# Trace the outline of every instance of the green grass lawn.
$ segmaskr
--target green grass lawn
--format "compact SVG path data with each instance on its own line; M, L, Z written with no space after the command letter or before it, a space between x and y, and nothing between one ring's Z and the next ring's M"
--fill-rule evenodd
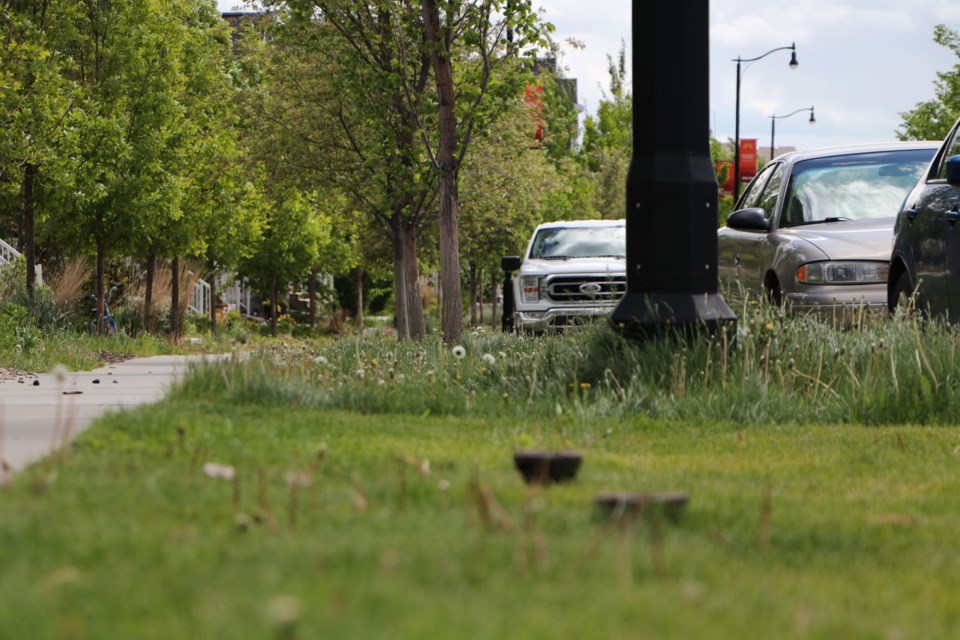
M537 416L368 414L324 408L177 396L158 405L108 417L83 434L60 462L34 465L0 493L0 638L559 638L952 638L960 626L960 433L955 428L834 425L738 425L727 422L581 415ZM579 477L571 484L529 491L511 464L514 449L529 444L575 447L586 455ZM676 524L650 514L642 520L609 521L593 507L598 492L686 491L691 501ZM235 478L210 477L208 462L231 466Z

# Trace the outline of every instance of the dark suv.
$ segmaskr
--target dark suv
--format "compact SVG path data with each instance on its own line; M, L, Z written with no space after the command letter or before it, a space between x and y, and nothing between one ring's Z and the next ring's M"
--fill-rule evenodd
M905 200L894 226L894 243L888 280L888 306L892 312L898 305L904 305L915 292L917 308L932 317L939 316L954 322L960 320L960 190L960 121L958 121L946 138L927 171Z

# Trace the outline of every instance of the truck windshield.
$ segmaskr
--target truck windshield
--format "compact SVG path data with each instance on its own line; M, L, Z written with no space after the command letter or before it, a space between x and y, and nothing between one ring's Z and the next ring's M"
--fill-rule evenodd
M620 226L586 227L551 227L542 229L537 232L532 244L529 257L540 259L557 259L606 257L625 258L625 226Z

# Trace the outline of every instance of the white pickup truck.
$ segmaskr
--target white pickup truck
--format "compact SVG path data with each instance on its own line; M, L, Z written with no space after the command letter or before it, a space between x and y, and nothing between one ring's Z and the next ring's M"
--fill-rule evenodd
M626 291L625 254L625 220L591 220L544 223L535 229L524 256L504 256L501 262L504 271L510 273L519 270L519 276L511 279L514 304L512 322L506 319L505 328L541 332L549 329L567 327L610 314ZM505 314L510 308L505 304Z

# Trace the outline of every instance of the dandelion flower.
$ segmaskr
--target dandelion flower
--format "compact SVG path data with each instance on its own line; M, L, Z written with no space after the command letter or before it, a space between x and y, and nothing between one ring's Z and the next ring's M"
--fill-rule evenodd
M315 364L323 366L327 364L328 364L328 362L327 358L321 355L320 356L316 356L313 360Z
M493 366L496 361L495 357L489 353L484 353L481 358L484 363L489 366Z
M453 347L451 351L452 354L456 359L461 360L466 357L466 351L464 347L460 345L456 345L458 346Z
M356 370L356 375L358 379L363 380L365 377L365 373L364 369L360 368Z

